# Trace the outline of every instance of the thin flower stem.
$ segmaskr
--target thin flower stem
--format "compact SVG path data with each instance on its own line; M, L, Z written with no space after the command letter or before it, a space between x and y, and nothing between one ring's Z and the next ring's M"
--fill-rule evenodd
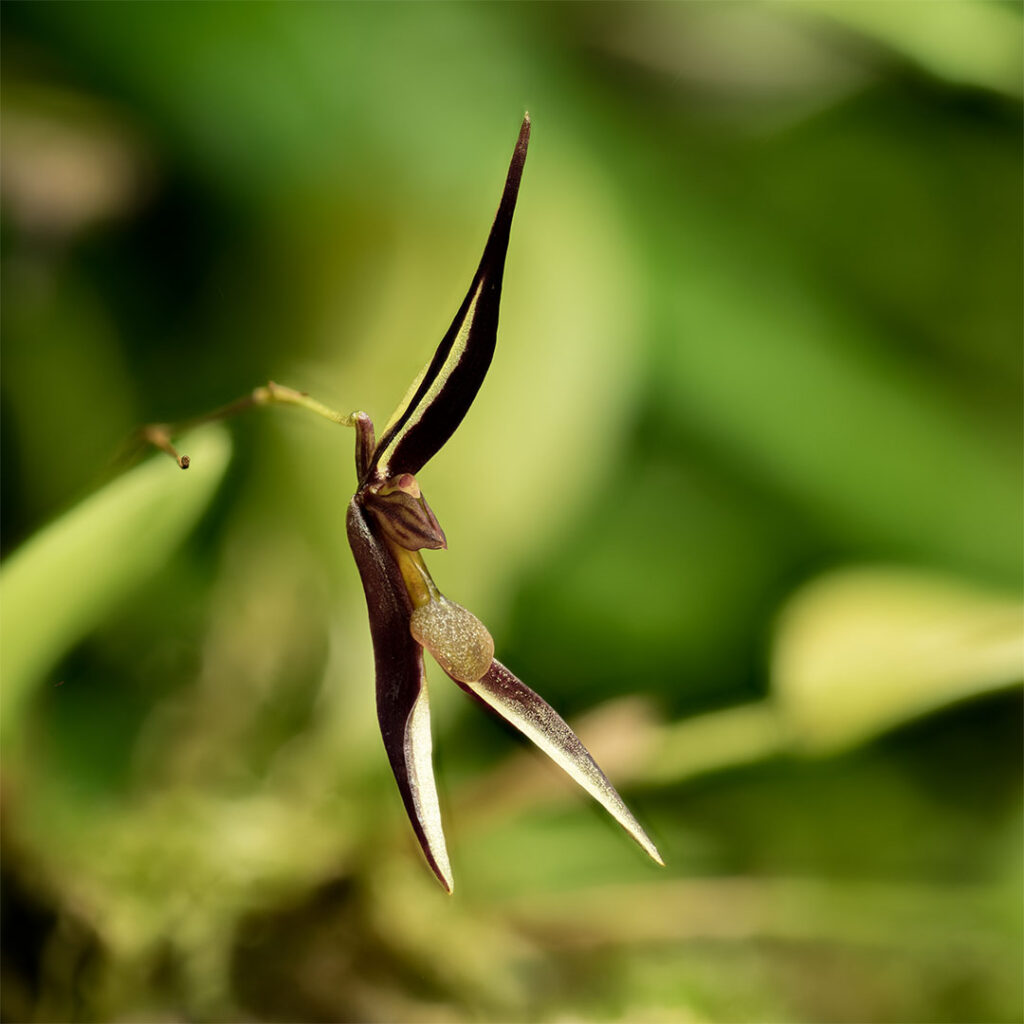
M331 409L303 392L269 381L266 386L255 388L251 396L253 404L259 405L280 403L299 406L333 422L345 426L354 426L358 413L342 414Z
M178 452L171 442L171 438L203 424L232 417L253 407L281 404L298 406L341 426L356 426L357 420L366 415L359 412L342 414L328 407L305 393L269 380L266 385L257 387L249 394L203 415L194 417L177 424L152 424L142 428L141 434L144 441L169 454L183 470L190 466L190 458Z

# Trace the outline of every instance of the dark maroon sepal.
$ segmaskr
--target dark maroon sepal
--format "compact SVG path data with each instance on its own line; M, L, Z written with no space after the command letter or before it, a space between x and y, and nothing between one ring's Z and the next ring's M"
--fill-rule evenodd
M439 808L431 761L430 721L426 695L422 649L411 636L409 624L412 606L399 570L367 516L353 498L347 512L347 533L366 596L375 662L377 713L383 741L405 808L428 863L448 892L452 891L452 877L441 825Z
M425 372L415 393L378 443L368 478L375 474L379 478L405 473L416 473L449 439L469 409L483 381L491 362L495 346L505 257L530 135L530 122L528 114L523 120L496 215L477 270L464 300ZM441 378L441 387L434 387Z

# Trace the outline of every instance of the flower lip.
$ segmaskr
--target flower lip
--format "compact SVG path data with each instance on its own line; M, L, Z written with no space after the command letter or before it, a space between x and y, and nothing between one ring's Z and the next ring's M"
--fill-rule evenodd
M494 656L494 642L488 630L478 618L459 604L440 596L414 608L410 621L410 631L414 639L430 653L446 673L458 682L473 683L482 678L489 670Z

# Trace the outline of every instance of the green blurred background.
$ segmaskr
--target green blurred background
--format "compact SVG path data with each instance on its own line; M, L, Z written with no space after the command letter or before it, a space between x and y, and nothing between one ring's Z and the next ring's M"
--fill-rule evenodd
M1021 6L1001 3L793 3L777 4L6 4L3 8L3 672L4 1021L1017 1021L1021 1019ZM260 411L186 439L189 474L160 454L126 469L124 444L139 423L185 420L272 378L383 422L446 329L476 266L524 109L535 125L509 252L498 349L489 377L458 434L419 476L452 546L428 559L441 589L489 623L501 658L570 718L658 843L669 865L659 871L549 764L433 674L435 753L457 889L446 898L415 849L376 730L365 606L342 526L354 482L351 433L291 410Z

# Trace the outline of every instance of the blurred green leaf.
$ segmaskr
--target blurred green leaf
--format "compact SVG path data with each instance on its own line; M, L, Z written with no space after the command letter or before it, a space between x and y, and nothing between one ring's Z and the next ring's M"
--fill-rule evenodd
M208 427L183 439L180 447L193 458L192 468L184 474L167 455L154 456L91 496L34 536L7 560L0 577L0 601L3 611L0 627L4 680L3 734L8 738L16 728L29 690L66 650L101 622L166 560L196 522L214 494L228 463L232 444L223 427Z
M803 0L800 4L785 4L781 6L804 10L853 30L903 56L935 76L957 85L980 86L1014 97L1021 96L1021 26L1019 6L973 0L946 0L928 5L925 9L914 3L841 3Z
M930 560L941 566L1004 580L1014 577L1021 558L1021 496L1016 443L990 427L952 391L901 355L892 339L881 338L860 316L813 292L785 257L751 238L724 241L725 229L683 249L675 240L665 263L674 266L679 281L664 293L667 308L660 385L670 417L706 434L719 450L800 505L844 543Z
M884 730L958 700L1019 684L1024 678L1024 605L1018 599L911 570L866 568L838 572L813 582L790 601L781 616L774 654L773 684L782 710L800 746L820 753L852 746Z

